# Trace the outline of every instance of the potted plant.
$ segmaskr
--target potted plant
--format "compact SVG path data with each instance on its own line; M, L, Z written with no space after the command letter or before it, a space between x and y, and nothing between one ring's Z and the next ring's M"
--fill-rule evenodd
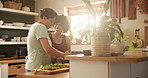
M75 44L81 44L82 40L80 33L82 29L78 26L75 26L69 30L68 34L72 36L73 36L73 38L72 43ZM80 25L80 24L79 23L79 25Z
M97 17L96 19L96 14L97 14L99 13L95 12L90 3L91 2L87 0L83 0L86 5L88 9L92 15L94 19L95 22L96 20L96 22L93 27L92 34L92 38L91 42L92 48L92 56L104 56L108 55L110 48L110 42L115 39L119 41L119 42L121 41L123 37L123 33L116 19L112 18L111 19L108 15L108 12L111 1L112 0L106 0L106 4L104 5L104 9L99 16L102 17L98 19ZM97 24L98 23L100 24Z

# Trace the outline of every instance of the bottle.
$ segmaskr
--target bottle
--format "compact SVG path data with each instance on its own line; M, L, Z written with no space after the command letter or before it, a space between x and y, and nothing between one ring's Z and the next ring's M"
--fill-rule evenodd
M3 8L3 5L1 1L0 2L0 8Z
M3 2L2 4L1 0L0 1L0 8L3 8Z

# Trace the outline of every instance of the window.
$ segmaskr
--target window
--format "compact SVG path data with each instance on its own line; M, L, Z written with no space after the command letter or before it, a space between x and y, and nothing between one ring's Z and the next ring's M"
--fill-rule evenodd
M85 29L88 28L88 25L92 26L94 23L92 15L90 14L86 6L85 5L83 6L76 6L67 8L69 20L70 20L71 28L70 28L72 32L73 37L76 38L80 38L81 37L80 32ZM99 3L95 4L92 4L92 6L96 12L97 13L98 13L102 12L103 6L104 8L104 3Z

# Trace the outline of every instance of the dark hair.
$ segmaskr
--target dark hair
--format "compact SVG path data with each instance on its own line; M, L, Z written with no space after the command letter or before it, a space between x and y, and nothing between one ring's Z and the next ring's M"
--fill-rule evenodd
M41 10L40 11L40 17L42 20L43 16L47 16L45 17L49 18L57 17L57 14L53 9L49 8L45 8Z
M65 33L70 29L70 25L69 21L66 16L62 15L61 15L57 16L57 17L55 21L55 25L56 24L60 23L63 28L63 32Z

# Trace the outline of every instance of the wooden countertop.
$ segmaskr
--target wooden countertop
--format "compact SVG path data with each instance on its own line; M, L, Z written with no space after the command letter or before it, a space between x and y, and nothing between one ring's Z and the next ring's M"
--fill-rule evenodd
M69 78L69 72L63 72L65 73L61 73L50 75L35 75L31 73L19 74L18 74L16 78Z
M148 57L133 56L125 56L121 55L119 56L115 56L101 57L85 56L81 54L79 55L68 55L64 58L67 60L75 60L88 61L98 61L111 62L127 63L133 63L145 61L148 61Z
M15 59L11 60L2 60L1 59L0 64L9 63L16 63L25 62L25 59Z

